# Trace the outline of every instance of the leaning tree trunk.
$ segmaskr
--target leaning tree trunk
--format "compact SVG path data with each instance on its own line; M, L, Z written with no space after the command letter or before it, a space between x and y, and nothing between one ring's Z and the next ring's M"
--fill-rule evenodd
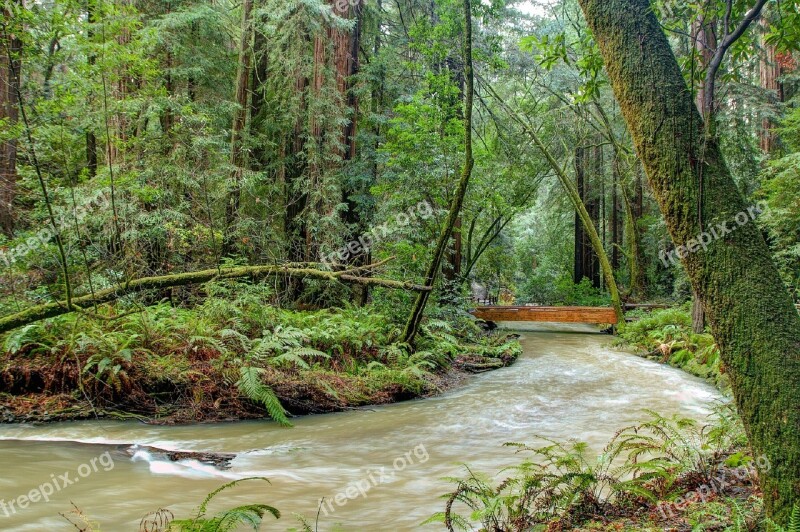
M800 323L796 309L778 274L765 241L755 224L744 219L748 212L713 137L704 137L704 126L671 48L647 0L579 0L605 61L612 85L670 232L695 291L704 306L730 379L739 411L756 455L767 459L770 467L761 467L760 479L768 515L781 525L787 525L793 504L800 504ZM703 225L698 220L699 198L698 181L702 175L704 192ZM699 234L716 230L716 235L705 251L698 243Z

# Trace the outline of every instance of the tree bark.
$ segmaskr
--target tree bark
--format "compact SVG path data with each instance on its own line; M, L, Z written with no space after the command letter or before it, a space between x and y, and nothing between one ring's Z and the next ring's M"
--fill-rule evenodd
M86 162L88 173L90 178L95 178L98 168L98 147L96 135L90 123L85 134L86 148ZM93 44L95 33L93 27L96 22L96 7L93 0L87 0L86 9L88 26L87 33L88 40ZM91 71L96 62L96 57L94 53L89 53L87 61ZM93 96L90 92L87 105L90 109L93 104Z
M573 283L578 284L587 274L585 260L586 255L587 239L578 209L575 209L574 225L574 246L573 269ZM582 145L575 148L574 159L576 186L581 202L584 203L585 191L585 150Z
M622 244L622 226L621 205L619 196L621 183L621 163L620 156L616 147L613 152L612 171L611 210L610 222L611 228L611 244L612 248L611 255L611 264L614 271L618 270L621 264L620 251Z
M717 40L714 30L715 22L706 18L702 13L693 21L691 35L693 48L699 59L699 64L695 67L702 72L707 72L714 57L714 52L717 47ZM713 86L709 87L707 80L703 79L697 87L695 98L695 104L706 125L705 135L713 135L713 131L708 129L714 125L714 101ZM693 290L691 315L693 332L699 334L704 332L706 323L704 308L697 294ZM702 188L700 201L702 205ZM702 219L699 220L702 226Z
M745 223L715 239L705 251L697 245L696 237L722 223L738 225L735 217L748 211L723 159L716 139L704 136L704 126L671 48L647 0L578 0L602 53L615 93L672 238L679 250L694 290L706 310L710 325L719 345L738 408L756 456L768 460L770 467L761 467L759 476L768 515L781 525L787 525L793 504L800 504L800 393L800 318L779 275L763 237L754 223ZM698 181L702 176L704 191L703 219L709 222L704 227L699 220L700 199Z
M14 32L22 30L14 23L15 16L12 3L5 3L3 9L3 17L5 21L2 26L3 30L0 34L0 120L12 127L18 122L18 108L17 95L20 88L20 82L22 43L20 36ZM13 203L16 195L17 181L16 163L17 155L17 139L11 138L0 143L0 229L7 237L12 237L15 225Z
M764 41L762 32L761 43L762 50L759 64L760 82L761 86L767 93L771 105L784 101L784 95L783 86L779 79L782 74L780 64L777 60L776 47ZM770 154L776 149L778 142L775 125L769 118L763 118L761 130L759 133L760 147L763 153ZM769 22L764 17L761 21L762 31L766 31Z
M577 147L575 153L576 188L579 195L581 203L584 207L594 228L599 227L600 209L596 187L599 178L600 156L596 148ZM573 281L577 284L581 282L584 277L589 279L594 288L600 288L600 265L597 254L592 243L592 239L583 222L580 209L576 208L575 221L575 258Z

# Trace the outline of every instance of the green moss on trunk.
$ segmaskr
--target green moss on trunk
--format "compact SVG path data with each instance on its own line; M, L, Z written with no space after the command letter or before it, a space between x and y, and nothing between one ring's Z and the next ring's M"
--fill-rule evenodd
M702 121L675 58L647 0L579 0L600 48L616 95L675 245L688 247L699 234L724 222L737 229L716 239L707 249L686 254L682 259L696 293L705 308L713 332L719 343L739 409L756 455L768 458L770 466L760 471L767 511L777 523L786 524L793 504L800 504L800 319L772 261L768 248L754 223L735 224L736 215L748 210L713 139L704 138ZM699 203L701 183L704 199L702 207Z

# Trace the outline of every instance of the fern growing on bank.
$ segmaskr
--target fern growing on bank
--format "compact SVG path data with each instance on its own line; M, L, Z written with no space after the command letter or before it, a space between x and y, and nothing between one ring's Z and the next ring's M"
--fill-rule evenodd
M657 310L650 313L638 312L639 319L627 324L620 329L619 337L629 344L644 351L645 355L679 368L697 376L713 381L718 388L725 390L729 385L720 356L720 351L713 336L707 333L695 334L692 330L691 316L685 307Z
M722 407L716 411L713 424L701 426L691 420L680 418L667 418L651 412L651 420L620 430L597 457L590 456L586 443L575 441L564 444L545 439L546 445L537 447L516 443L505 444L530 455L518 465L502 470L506 476L496 485L491 479L468 468L466 478L449 479L456 484L455 490L446 495L445 510L432 516L426 523L442 523L450 530L472 530L471 524L477 522L485 529L505 532L529 530L538 525L555 524L564 528L574 527L595 518L604 519L628 515L634 511L650 509L661 501L672 501L675 497L706 487L724 495L725 483L716 483L722 468L749 464L753 460L746 454L741 423L729 416L730 408ZM733 515L718 511L714 514L725 519L745 520L746 510ZM712 508L707 507L694 512L695 517ZM755 485L755 479L748 476L744 481ZM465 514L459 513L463 507L470 511Z
M240 368L240 377L236 384L237 388L252 401L262 404L266 409L272 419L282 426L292 426L288 418L287 412L283 407L272 389L263 383L262 378L264 369L251 366L244 366Z

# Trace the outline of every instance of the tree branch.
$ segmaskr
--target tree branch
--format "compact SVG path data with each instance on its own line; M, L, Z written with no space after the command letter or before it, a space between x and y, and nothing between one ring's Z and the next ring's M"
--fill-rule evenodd
M339 272L331 272L312 268L292 267L281 265L240 267L220 270L214 269L170 275L136 279L91 294L73 298L69 304L65 301L58 301L32 307L17 313L0 318L0 333L45 319L67 314L76 310L114 301L142 291L205 283L213 280L245 278L258 279L273 276L311 278L421 292L428 292L432 288L407 282L370 277L366 278L354 275L355 270L346 270Z

